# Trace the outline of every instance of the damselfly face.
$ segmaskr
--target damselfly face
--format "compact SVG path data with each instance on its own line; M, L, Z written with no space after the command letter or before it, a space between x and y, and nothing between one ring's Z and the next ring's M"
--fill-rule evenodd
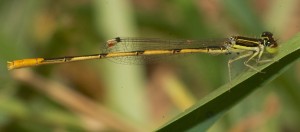
M278 45L276 41L273 37L273 34L270 32L263 32L261 36L261 37L264 41L264 45L266 46L266 51L271 54L274 54L278 52Z

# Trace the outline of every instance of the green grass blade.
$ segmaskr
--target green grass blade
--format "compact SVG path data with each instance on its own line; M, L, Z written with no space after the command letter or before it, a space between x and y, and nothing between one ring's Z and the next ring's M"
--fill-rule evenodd
M275 78L279 76L282 72L289 68L291 64L297 60L300 56L300 33L287 42L283 44L281 44L279 53L274 57L274 61L257 67L257 68L262 70L262 74L252 70L249 70L242 74L231 82L217 89L181 114L157 130L158 131L205 131L217 120L230 108L248 95L253 91L263 85L271 81Z

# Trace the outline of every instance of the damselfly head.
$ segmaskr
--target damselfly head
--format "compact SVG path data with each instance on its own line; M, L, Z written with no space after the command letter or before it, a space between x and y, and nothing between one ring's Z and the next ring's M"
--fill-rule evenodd
M276 41L273 37L273 34L270 32L263 32L261 36L261 37L264 41L264 45L266 46L266 51L271 54L274 54L278 52L278 45Z

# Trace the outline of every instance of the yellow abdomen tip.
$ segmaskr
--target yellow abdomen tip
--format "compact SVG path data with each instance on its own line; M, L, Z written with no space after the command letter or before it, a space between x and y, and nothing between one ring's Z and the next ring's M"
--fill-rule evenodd
M16 60L11 62L9 61L7 62L7 66L8 70L11 70L21 68L35 66L40 64L44 59L42 58L33 58L35 59L30 59Z

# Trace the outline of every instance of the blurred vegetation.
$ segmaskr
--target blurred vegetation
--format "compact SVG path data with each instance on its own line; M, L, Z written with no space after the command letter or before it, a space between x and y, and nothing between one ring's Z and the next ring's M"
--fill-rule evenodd
M0 73L0 131L101 131L114 130L133 131L149 131L154 130L183 111L215 89L228 82L227 61L229 56L195 55L188 55L176 58L171 61L148 65L124 65L105 60L89 61L29 68L12 71L6 71L6 61L25 58L42 57L46 58L73 55L79 55L99 53L105 41L116 36L132 37L179 38L197 39L227 37L234 34L257 37L263 31L272 31L280 43L284 42L296 34L300 30L299 1L295 0L247 0L243 1L237 0L186 1L178 0L169 1L157 0L148 1L144 0L108 0L104 1L76 0L38 0L17 1L13 0L1 0L0 5ZM298 123L300 118L300 91L299 87L300 73L300 62L295 65L269 84L257 90L233 108L208 131L300 131ZM236 74L246 70L242 65L234 64Z

